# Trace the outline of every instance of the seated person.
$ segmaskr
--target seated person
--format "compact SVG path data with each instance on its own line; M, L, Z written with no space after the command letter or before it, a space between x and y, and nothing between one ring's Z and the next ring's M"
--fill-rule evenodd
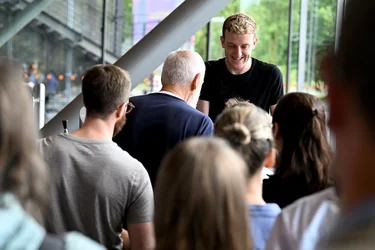
M292 203L299 198L318 192L330 186L332 182L329 174L329 170L332 160L332 151L327 138L326 116L323 104L315 97L309 94L303 93L291 93L286 95L280 100L275 109L273 116L274 136L278 152L275 170L275 174L264 180L263 185L263 197L266 202L271 202L276 203L282 208Z
M156 250L163 250L171 249L202 250L238 250L251 249L251 244L245 198L246 188L246 181L245 177L247 172L246 165L242 158L222 140L217 138L192 138L181 143L171 150L163 162L159 172L155 190L155 226Z
M269 168L274 166L275 160L275 153L271 119L269 115L263 110L247 102L237 102L232 98L227 105L228 106L218 117L215 123L215 135L226 139L238 153L239 152L246 161L249 172L248 178L247 201L249 207L250 225L254 245L254 249L264 249L270 232L277 215L281 212L278 205L274 203L266 203L262 197L262 177L263 167Z
M109 249L122 249L123 245L121 235L123 227L127 229L132 249L152 249L154 245L152 220L154 208L153 192L149 177L142 164L120 148L112 140L113 135L119 132L126 121L126 115L130 110L129 96L131 85L130 79L127 73L119 67L112 65L96 65L86 72L82 81L82 90L83 100L86 110L86 118L81 128L69 134L61 134L42 139L38 144L41 152L52 173L50 208L47 221L47 227L51 232L60 233L71 230L81 232L104 245Z
M314 250L321 239L323 239L329 234L339 215L339 199L335 188L332 187L309 196L304 197L296 201L282 210L276 220L265 249L270 250L282 250L286 249L307 250Z
M119 134L113 139L120 147L142 163L148 172L152 183L154 185L157 173L161 160L168 151L178 143L189 137L196 136L208 136L213 134L213 124L210 118L202 113L195 109L199 96L205 72L205 65L200 55L194 52L182 50L170 54L164 63L161 77L162 85L161 92L140 96L133 97L129 99L136 107L133 111L127 118L127 123Z
M32 101L24 83L18 64L1 60L0 65L0 226L0 249L7 250L23 249L28 250L48 250L81 249L104 250L102 246L78 233L67 233L58 237L47 234L43 227L48 198L47 189L48 172L35 147L36 131L32 109Z

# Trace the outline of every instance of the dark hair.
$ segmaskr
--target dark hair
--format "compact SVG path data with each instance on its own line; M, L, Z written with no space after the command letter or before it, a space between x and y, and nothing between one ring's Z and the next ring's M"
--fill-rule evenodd
M123 103L129 99L131 84L128 73L122 69L114 65L96 65L86 72L82 81L82 89L83 101L87 111L87 116L95 117L105 119L108 115L114 111Z
M273 124L278 123L278 134L275 140L281 142L280 155L275 174L282 177L299 176L305 179L311 192L319 191L331 185L331 179L329 173L330 166L332 161L332 151L328 141L327 135L325 109L321 102L315 97L309 94L303 93L291 93L286 95L280 100L275 109L273 116Z
M345 14L344 16L338 43L337 51L334 57L333 65L336 69L337 76L339 77L339 83L351 87L359 105L359 109L368 126L373 138L375 139L375 132L374 128L375 118L375 97L374 99L375 86L373 82L374 73L374 64L375 52L373 42L372 30L375 25L375 17L373 12L375 8L375 1L363 0L354 0L350 1L346 1Z
M274 142L272 132L272 125L270 116L265 111L251 103L232 98L226 104L227 108L217 117L215 124L215 135L226 139L235 150L239 152L246 161L249 171L250 176L253 176L262 166L262 164L274 145Z
M32 109L32 101L26 85L23 84L23 79L20 65L14 62L1 59L0 64L0 193L9 192L15 195L25 210L33 216L39 223L43 224L43 217L45 211L47 190L47 169L43 163L36 148L36 129Z

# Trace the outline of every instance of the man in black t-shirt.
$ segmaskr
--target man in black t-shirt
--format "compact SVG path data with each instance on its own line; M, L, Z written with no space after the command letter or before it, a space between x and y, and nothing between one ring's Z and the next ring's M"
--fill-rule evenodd
M206 73L197 109L208 115L214 121L224 108L226 100L235 97L251 102L267 111L272 113L273 109L278 101L284 95L283 84L283 78L279 69L274 65L262 62L250 56L258 40L256 36L256 24L254 20L246 14L239 13L231 16L226 19L223 25L222 35L220 38L223 49L224 48L226 57L216 61L210 61L206 62Z

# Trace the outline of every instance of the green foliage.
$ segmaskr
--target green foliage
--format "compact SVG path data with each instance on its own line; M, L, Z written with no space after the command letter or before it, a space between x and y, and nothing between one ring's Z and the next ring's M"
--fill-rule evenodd
M223 10L216 16L225 18L232 14L241 11L253 17L257 24L257 35L259 39L257 46L252 55L261 60L275 64L280 68L284 76L286 72L287 58L289 11L289 0L234 0ZM311 84L315 84L317 63L315 58L325 49L333 43L335 35L336 11L336 0L309 0L308 14L307 46L311 57L307 56L307 64L306 75L310 75ZM291 82L296 82L297 78L298 53L300 14L300 6L301 0L295 0L293 8L293 32L291 76ZM222 32L222 22L212 22L211 43L211 59L215 60L224 57L224 52L221 46L219 38ZM195 50L203 56L206 55L206 27L196 33L196 45Z

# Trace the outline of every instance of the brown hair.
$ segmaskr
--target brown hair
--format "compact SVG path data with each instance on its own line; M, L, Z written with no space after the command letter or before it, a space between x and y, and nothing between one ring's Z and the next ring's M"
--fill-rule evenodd
M155 226L156 250L174 249L185 250L239 250L250 249L250 238L247 207L245 198L246 188L246 165L239 155L222 140L217 138L194 138L185 141L173 149L162 163L155 188Z
M247 15L243 13L238 13L228 17L224 22L222 29L222 36L225 37L225 31L229 31L228 32L242 35L247 34L255 34L256 32L256 23L254 19Z
M274 143L272 132L272 124L270 116L265 111L246 101L239 101L235 99L231 99L226 104L227 108L217 117L215 124L215 135L227 139L232 146L237 152L241 153L247 164L250 176L254 175L262 166L262 164L273 147Z
M291 93L286 95L278 102L273 115L273 124L278 123L278 134L281 139L276 138L276 142L280 142L280 155L275 173L275 175L284 176L299 176L304 178L309 186L311 192L317 192L331 185L331 180L329 172L333 154L327 138L326 119L325 110L323 104L315 97L309 94L303 93Z
M86 72L82 81L82 89L83 101L87 111L87 116L90 116L104 119L111 113L117 109L118 107L129 99L131 84L130 78L127 72L120 68L114 65L96 65Z
M36 149L36 129L34 122L31 97L27 88L23 83L21 68L17 63L8 61L0 61L0 163L0 193L11 192L17 197L24 209L32 215L39 223L43 224L43 215L46 203L47 177L47 170Z
M374 93L375 89L373 81L374 73L374 65L375 51L373 43L373 35L372 31L375 24L375 17L373 12L375 8L375 1L361 0L353 0L351 1L346 1L345 13L342 24L341 31L337 45L337 51L334 55L332 64L335 69L338 79L336 82L343 85L350 86L359 106L360 111L374 140L375 140L375 132L374 128L375 120L375 102Z

